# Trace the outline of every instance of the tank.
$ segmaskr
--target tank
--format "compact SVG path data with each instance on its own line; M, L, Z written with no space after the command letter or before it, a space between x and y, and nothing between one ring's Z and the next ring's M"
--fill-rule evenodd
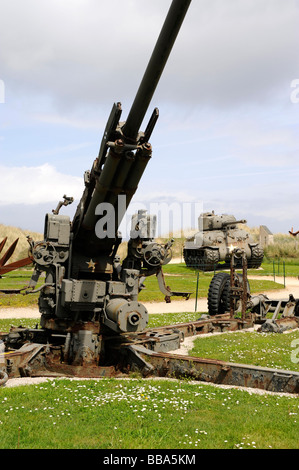
M205 271L209 271L217 269L230 268L230 258L229 254L232 247L244 250L246 255L248 268L259 268L262 262L264 254L263 250L259 244L255 242L250 234L245 230L239 227L239 224L245 224L247 220L238 220L232 215L225 214L217 215L213 211L200 214L198 221L198 225L199 231L185 240L183 251L184 260L187 266L196 268ZM241 266L241 259L235 258L235 267Z

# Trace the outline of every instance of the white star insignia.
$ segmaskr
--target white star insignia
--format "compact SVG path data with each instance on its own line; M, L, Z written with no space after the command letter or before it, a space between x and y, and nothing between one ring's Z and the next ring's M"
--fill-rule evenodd
M92 259L91 258L89 262L85 262L88 264L88 268L92 270L93 273L95 271L95 267L97 263L95 261L94 263Z

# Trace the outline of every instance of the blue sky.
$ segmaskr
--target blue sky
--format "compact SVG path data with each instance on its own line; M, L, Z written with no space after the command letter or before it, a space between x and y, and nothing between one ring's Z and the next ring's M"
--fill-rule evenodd
M298 163L299 85L298 36L299 4L298 0L193 0L149 109L148 117L156 105L161 113L152 137L153 155L133 200L132 210L151 202L202 204L203 210L234 214L238 218L247 219L249 226L267 225L273 233L299 229L299 167ZM107 2L97 0L2 0L0 13L0 80L4 87L4 99L0 101L0 223L43 232L44 214L53 210L64 193L75 198L74 204L62 210L72 217L83 189L83 173L90 168L98 152L105 125L114 102L121 101L125 120L171 2L167 0L111 0Z

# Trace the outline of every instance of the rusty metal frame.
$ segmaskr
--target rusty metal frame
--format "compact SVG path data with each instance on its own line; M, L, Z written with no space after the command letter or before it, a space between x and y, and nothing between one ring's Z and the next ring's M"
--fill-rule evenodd
M12 256L15 251L19 238L17 238L9 247L4 254L0 260L0 276L6 273L24 266L28 265L32 263L32 259L31 257L27 257L19 260L18 261L7 264L7 262ZM0 246L0 253L1 253L7 241L7 237L6 237L1 241Z
M141 333L136 334L132 333L108 337L102 336L109 354L109 362L101 364L93 360L77 365L69 364L63 360L63 344L43 344L34 342L34 329L29 333L33 335L33 342L27 341L18 349L7 348L4 354L6 365L7 378L27 376L62 377L120 377L127 376L132 371L137 371L144 377L162 377L189 378L210 383L244 387L251 387L276 392L299 394L299 373L294 371L274 369L249 365L182 355L176 354L185 337L197 337L202 334L215 332L238 331L251 327L254 323L254 314L245 319L231 318L230 312L225 314L190 322L149 329ZM0 340L6 340L8 333L0 333ZM297 326L299 325L299 319L295 317ZM96 325L89 325L94 329ZM23 330L19 327L16 331ZM176 353L171 352L176 349Z
M256 388L269 391L288 393L299 393L299 372L272 369L250 365L234 363L210 359L200 358L189 356L183 356L178 354L158 353L146 350L138 345L133 348L146 360L150 361L152 369L149 373L150 375L181 378L181 377L190 378L210 383L244 387Z

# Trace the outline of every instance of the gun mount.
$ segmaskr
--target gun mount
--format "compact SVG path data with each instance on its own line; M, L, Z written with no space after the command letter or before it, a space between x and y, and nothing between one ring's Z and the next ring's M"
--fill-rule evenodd
M187 266L199 269L205 271L228 268L230 267L230 246L241 249L245 251L249 268L259 268L262 262L264 254L263 250L259 244L255 242L250 234L245 230L238 227L238 224L245 224L246 220L238 220L232 215L223 214L217 215L212 211L200 215L198 219L198 225L199 231L192 236L188 237L185 242L183 252L184 259ZM239 262L239 267L243 266Z
M121 121L121 103L117 102L113 106L104 133L97 158L93 162L92 168L84 174L85 188L72 222L68 216L59 214L61 207L72 203L73 199L66 196L51 213L46 214L44 228L44 240L35 242L29 237L30 257L34 265L34 271L26 292L36 292L35 288L41 273L45 273L45 282L39 289L39 310L41 314L39 337L52 338L54 332L63 336L65 343L64 354L69 365L85 362L84 350L88 349L93 360L99 363L105 361L102 340L103 336L142 332L148 324L148 311L138 300L138 294L143 286L143 281L147 276L156 274L168 300L174 293L162 283L161 266L170 261L172 241L162 246L154 241L155 218L141 211L133 217L131 235L125 260L121 264L117 252L122 239L119 230L120 224L136 190L152 154L152 148L149 140L159 115L159 109L155 108L144 132L140 128L189 6L192 0L173 0L126 121Z

